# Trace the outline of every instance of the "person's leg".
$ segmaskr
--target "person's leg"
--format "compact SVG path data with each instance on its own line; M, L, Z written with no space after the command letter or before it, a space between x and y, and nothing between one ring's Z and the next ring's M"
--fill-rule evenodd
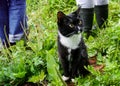
M84 28L84 33L85 31L88 35L89 37L90 33L90 30L91 32L93 22L94 10L94 1L92 0L76 0L77 5L81 7L80 14L80 15L83 20Z
M95 2L95 8L96 20L98 24L99 28L105 28L107 19L108 19L108 0L94 0Z
M8 17L8 4L7 0L0 0L0 36L1 46L4 45L8 46L8 42L7 41L9 29L8 26L9 28ZM7 38L6 39L6 37L7 37Z
M9 31L9 40L11 45L13 45L17 42L15 41L19 41L23 36L25 36L24 30L25 32L27 27L26 16L26 0L10 0L9 7L9 26L10 30Z

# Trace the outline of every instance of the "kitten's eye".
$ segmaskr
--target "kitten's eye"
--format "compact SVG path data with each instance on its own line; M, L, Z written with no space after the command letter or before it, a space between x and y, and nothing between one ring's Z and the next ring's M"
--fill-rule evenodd
M73 24L69 24L69 27L73 28L75 26Z
M82 25L82 20L80 20L79 23L79 25Z

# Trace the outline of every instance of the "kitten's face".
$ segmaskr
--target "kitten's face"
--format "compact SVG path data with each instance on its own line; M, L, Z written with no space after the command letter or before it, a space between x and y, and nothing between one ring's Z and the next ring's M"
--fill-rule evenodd
M57 24L58 22L58 28L60 33L64 36L69 37L75 34L80 34L81 33L83 28L81 27L83 27L83 23L81 19L79 14L80 12L79 13L80 9L79 7L79 9L72 13L68 15L65 15L63 12L59 11L57 15L58 20Z

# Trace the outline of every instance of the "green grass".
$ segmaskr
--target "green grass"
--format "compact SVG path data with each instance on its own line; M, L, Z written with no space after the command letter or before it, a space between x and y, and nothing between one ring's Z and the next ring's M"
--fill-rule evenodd
M13 46L9 49L13 52L9 52L9 50L3 50L0 55L0 86L4 85L5 86L16 86L25 82L33 82L38 84L38 85L47 83L50 86L62 86L66 84L61 80L61 71L63 70L59 70L59 65L57 49L57 18L56 13L60 10L66 13L67 14L73 11L77 8L75 1L76 0L27 0L27 6L28 24L30 32L28 38L27 47L31 47L31 50L26 50L26 48L23 41L18 42L16 46ZM94 71L92 67L88 67L88 68L92 73L95 76L89 76L85 78L81 78L81 77L75 79L76 85L77 86L119 86L120 84L120 72L119 74L120 66L120 35L120 5L119 7L120 0L111 0L109 6L109 12L108 27L104 30L105 29L99 30L99 29L94 32L96 32L98 36L94 38L94 37L91 36L88 40L85 39L86 44L88 49L88 52L89 56L94 55L98 50L98 64L105 64L105 66L103 74L97 71ZM105 53L106 51L106 56L102 56L102 53Z

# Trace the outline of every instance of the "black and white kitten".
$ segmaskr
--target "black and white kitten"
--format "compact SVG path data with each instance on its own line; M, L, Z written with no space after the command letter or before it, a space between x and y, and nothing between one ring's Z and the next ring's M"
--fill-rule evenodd
M71 79L76 77L80 75L83 76L85 76L89 74L90 73L86 68L85 70L84 66L88 66L89 62L88 61L88 56L85 44L84 45L84 41L82 37L83 22L82 21L79 14L80 13L80 9L79 7L76 11L71 13L72 14L67 15L60 11L57 13L57 17L58 21L57 20L58 28L58 51L60 59L61 64L63 69L64 74L63 79L64 81L71 80Z

